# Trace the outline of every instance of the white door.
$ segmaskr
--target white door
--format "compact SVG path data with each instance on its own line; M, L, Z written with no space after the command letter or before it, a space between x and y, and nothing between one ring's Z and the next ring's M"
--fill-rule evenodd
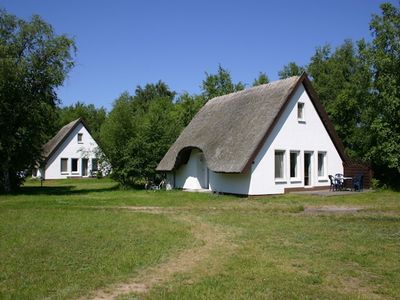
M205 159L203 153L199 153L198 156L197 175L197 177L199 181L199 183L202 189L208 189L208 170Z

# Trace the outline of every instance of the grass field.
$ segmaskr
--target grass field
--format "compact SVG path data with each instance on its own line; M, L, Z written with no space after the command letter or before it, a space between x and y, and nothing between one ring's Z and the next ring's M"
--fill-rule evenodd
M120 190L112 180L48 180L41 189L38 182L29 181L19 195L0 195L0 299L65 299L102 297L106 299L266 299L310 298L327 299L397 299L400 294L400 194L388 191L373 192L327 197L294 194L261 198L243 198L171 191L142 191ZM357 211L342 212L328 210L336 207L357 209ZM321 211L316 208L327 208Z

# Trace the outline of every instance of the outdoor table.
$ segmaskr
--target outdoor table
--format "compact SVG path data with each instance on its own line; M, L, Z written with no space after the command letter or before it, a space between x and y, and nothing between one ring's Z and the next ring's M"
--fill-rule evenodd
M341 178L343 181L343 187L344 189L348 188L352 189L353 188L352 185L353 177L341 177ZM350 184L349 182L350 180Z

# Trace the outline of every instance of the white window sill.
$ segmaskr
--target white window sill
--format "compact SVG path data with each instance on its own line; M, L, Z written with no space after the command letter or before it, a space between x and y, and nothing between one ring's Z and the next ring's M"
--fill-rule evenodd
M280 179L275 179L275 183L278 184L282 184L287 183L287 180L282 178Z
M304 124L307 122L303 119L298 119L298 123Z
M61 172L61 175L69 175L69 172Z
M297 178L291 178L290 181L290 183L301 183L302 182L301 179Z
M324 177L319 177L318 180L320 182L328 182L328 178Z

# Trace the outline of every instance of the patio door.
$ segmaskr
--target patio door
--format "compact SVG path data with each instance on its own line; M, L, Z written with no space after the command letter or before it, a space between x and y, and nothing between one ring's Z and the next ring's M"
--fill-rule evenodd
M304 186L311 186L312 180L312 152L304 152Z
M88 159L84 158L82 158L82 165L81 163L82 169L81 176L88 176Z

